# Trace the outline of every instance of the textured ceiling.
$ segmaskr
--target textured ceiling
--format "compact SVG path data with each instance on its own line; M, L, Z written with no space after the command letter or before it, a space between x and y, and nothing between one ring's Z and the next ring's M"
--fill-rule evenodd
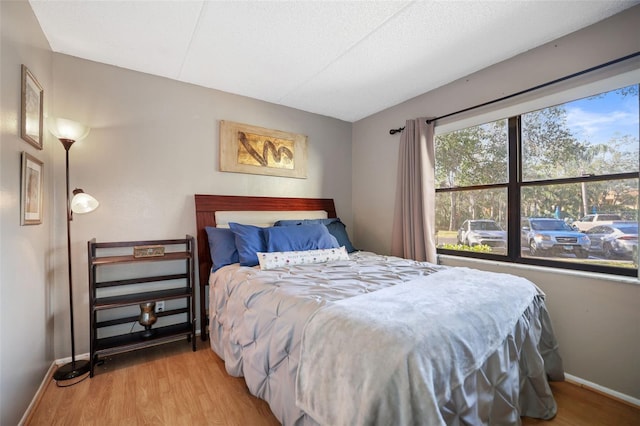
M161 1L29 0L53 51L103 63L208 87L353 122L615 14L640 2L603 0L579 1L210 1Z

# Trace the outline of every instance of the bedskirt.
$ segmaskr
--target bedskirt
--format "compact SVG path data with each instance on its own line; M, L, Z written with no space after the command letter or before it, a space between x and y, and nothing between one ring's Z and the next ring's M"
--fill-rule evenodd
M392 424L412 424L460 426L481 425L521 425L521 416L545 419L551 419L556 415L557 407L547 381L564 381L564 373L562 362L557 349L557 342L553 334L549 317L542 298L537 298L526 311L501 346L488 357L481 367L467 377L461 386L452 389L451 398L439 407L440 423L414 421L410 422L398 422ZM394 403L392 398L379 404L379 413L369 413L369 419L376 419L355 424L390 424L380 419L388 419L389 412L395 412L397 408L389 405ZM306 414L294 423L300 425L319 425L315 420ZM419 406L419 401L409 402Z
M557 344L546 307L542 298L536 298L517 323L513 330L498 349L490 355L480 368L466 378L462 385L452 390L451 398L439 408L444 424L453 426L472 425L521 425L520 416L524 416L543 419L551 419L556 415L557 407L547 380L564 381L564 371Z
M296 405L319 423L329 425L408 424L446 425L450 423L440 411L464 383L465 379L478 371L489 357L501 348L510 349L509 335L513 338L528 369L526 375L538 381L544 410L535 412L536 417L551 417L555 412L555 406L545 379L544 365L535 345L527 352L527 341L538 341L540 336L533 327L523 328L537 319L544 296L531 282L519 277L464 268L451 268L406 283L337 302L317 310L307 321L304 331L296 382ZM474 424L514 424L519 414L518 403L497 412L474 413ZM475 388L474 400L481 401L496 394L495 384L500 384L507 374L486 369L483 373L488 381ZM469 406L471 401L465 400L455 408ZM518 390L517 386L507 383L508 388ZM518 374L511 374L511 380L518 379ZM519 365L514 357L513 369ZM518 321L522 328L514 329ZM461 410L452 410L457 416Z

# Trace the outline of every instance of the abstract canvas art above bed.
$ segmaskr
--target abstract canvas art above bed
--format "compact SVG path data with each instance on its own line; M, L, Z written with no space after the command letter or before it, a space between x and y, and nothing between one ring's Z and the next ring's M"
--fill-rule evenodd
M286 425L426 424L431 425L520 424L520 416L550 419L556 414L556 405L546 380L564 380L562 363L542 292L532 283L519 277L464 268L454 268L354 250L343 224L329 233L328 224L338 222L332 200L196 195L199 250L203 290L208 287L208 325L211 349L224 360L228 374L243 376L251 393L267 401L278 420ZM216 226L216 210L300 211L301 217L271 226L242 223L221 231ZM279 261L269 267L261 266L258 253L266 253L272 259L291 258L291 251L297 251L294 262ZM327 219L304 223L305 211L327 210ZM223 239L208 238L207 227L216 235L224 235ZM213 272L211 252L218 256ZM352 251L345 249L345 238Z

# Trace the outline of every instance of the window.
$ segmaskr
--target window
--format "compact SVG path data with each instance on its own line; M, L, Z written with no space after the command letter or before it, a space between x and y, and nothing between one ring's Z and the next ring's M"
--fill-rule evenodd
M637 275L637 244L640 136L639 131L639 84L634 84L583 98L515 115L502 119L438 135L435 139L436 161L436 222L438 252L451 254L625 275Z

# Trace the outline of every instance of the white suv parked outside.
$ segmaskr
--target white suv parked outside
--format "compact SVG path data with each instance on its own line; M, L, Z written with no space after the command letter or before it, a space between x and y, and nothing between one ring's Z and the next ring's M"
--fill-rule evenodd
M460 228L459 227L457 238L459 244L464 244L469 246L482 245L486 245L495 248L506 248L507 233L493 220L466 220Z

